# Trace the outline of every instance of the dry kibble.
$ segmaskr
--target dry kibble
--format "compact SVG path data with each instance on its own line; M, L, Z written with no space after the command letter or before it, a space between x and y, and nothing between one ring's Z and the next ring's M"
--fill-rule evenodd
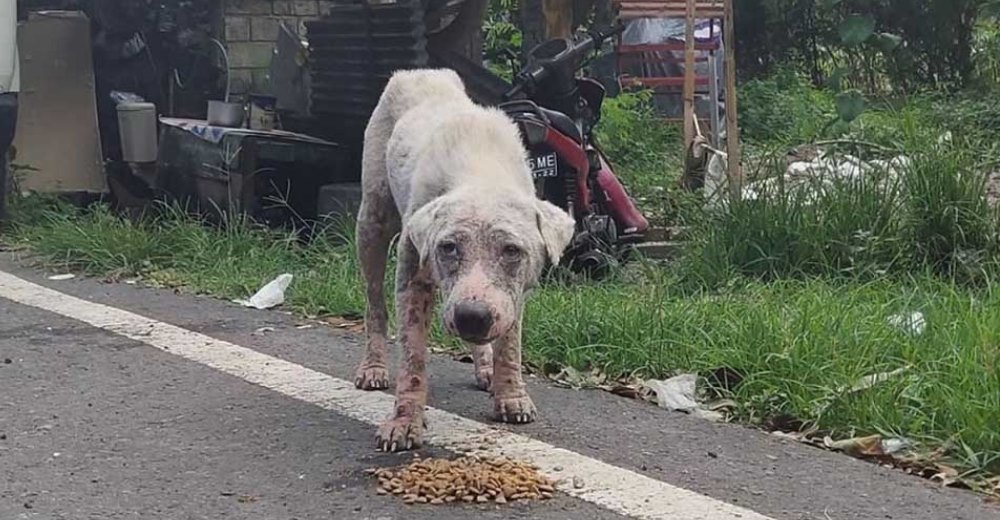
M459 501L470 503L488 503L505 504L511 501L549 499L555 491L555 483L540 474L536 466L500 457L467 456L453 460L445 459L423 459L416 457L408 466L392 469L371 469L365 471L379 480L378 494L385 495L390 493L401 497L406 504L428 503L437 505Z

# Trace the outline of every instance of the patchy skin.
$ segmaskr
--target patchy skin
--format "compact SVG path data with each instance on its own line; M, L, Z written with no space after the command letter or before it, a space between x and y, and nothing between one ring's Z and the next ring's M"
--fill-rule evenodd
M523 424L534 422L537 416L537 410L527 391L522 377L521 340L521 324L519 319L517 324L495 343L494 374L493 378L494 412L496 420L506 423Z
M442 320L446 331L472 345L477 387L493 393L496 420L526 424L538 416L521 377L521 316L526 295L536 284L546 262L557 263L573 234L574 220L560 208L537 198L516 124L499 111L476 106L465 96L463 84L454 72L442 70L399 71L390 80L366 128L362 172L363 197L357 225L358 256L366 286L366 348L354 382L362 390L381 390L390 386L386 362L388 347L387 315L383 284L391 239L401 230L396 280L397 342L403 347L394 410L376 434L377 448L392 452L420 447L426 427L428 333L438 290L443 298Z
M424 416L428 390L426 374L427 346L432 304L435 296L434 283L429 271L421 266L415 249L410 244L400 247L400 256L397 272L397 321L400 325L399 340L404 354L396 384L396 401L392 417L379 428L377 435L378 450L392 452L420 447L425 427Z
M388 314L385 301L384 284L387 257L392 239L400 230L401 220L389 196L388 180L377 175L363 176L362 182L363 198L359 211L356 229L358 259L366 286L367 303L365 324L366 338L365 356L356 373L355 387L366 390L389 389L389 379L386 361L388 346ZM385 169L385 157L366 148L363 159L363 171L377 171Z
M494 370L494 350L491 344L475 345L472 349L477 387L481 390L491 392Z

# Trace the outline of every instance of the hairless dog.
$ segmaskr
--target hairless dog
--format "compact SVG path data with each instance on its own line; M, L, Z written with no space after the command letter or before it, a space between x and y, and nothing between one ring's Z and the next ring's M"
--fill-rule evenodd
M395 410L377 432L377 447L384 451L407 450L421 445L428 388L426 372L428 332L438 292L443 300L442 319L446 331L472 345L479 388L492 391L496 420L509 423L534 422L537 413L521 375L521 318L526 294L536 285L546 263L556 264L573 236L574 220L563 210L537 198L518 127L501 111L476 105L469 98L459 77L450 70L427 69L395 72L384 91L365 131L362 179L363 195L357 226L358 254L366 287L366 352L356 375L356 387L369 391L389 388L387 365L388 321L383 283L390 245L397 233L396 312L397 339L404 351L396 382Z

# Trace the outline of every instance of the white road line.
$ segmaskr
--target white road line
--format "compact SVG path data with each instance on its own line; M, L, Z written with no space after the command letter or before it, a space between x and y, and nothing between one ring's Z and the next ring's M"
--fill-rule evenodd
M393 406L393 397L382 393L357 391L351 383L263 353L116 308L87 301L52 290L0 271L0 297L67 317L148 345L163 351L207 366L276 392L373 425L379 424ZM431 407L426 414L430 428L426 441L434 445L448 448L479 447L487 455L504 455L535 463L546 475L564 479L560 486L560 491L608 510L634 518L682 520L774 520L758 513L693 492L527 437L502 430ZM575 476L584 483L583 489L576 489L572 482Z

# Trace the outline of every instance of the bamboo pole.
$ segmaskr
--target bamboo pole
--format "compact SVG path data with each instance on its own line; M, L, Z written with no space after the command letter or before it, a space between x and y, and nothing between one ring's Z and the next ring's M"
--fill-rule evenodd
M695 131L694 127L695 109L695 35L696 4L695 0L686 0L686 24L685 47L685 64L683 94L684 114L684 153L685 155L694 141Z
M743 181L741 167L741 160L740 139L737 115L736 68L734 14L733 0L724 0L725 20L724 18L725 88L726 148L728 158L727 165L727 173L731 197L735 200L741 196Z

